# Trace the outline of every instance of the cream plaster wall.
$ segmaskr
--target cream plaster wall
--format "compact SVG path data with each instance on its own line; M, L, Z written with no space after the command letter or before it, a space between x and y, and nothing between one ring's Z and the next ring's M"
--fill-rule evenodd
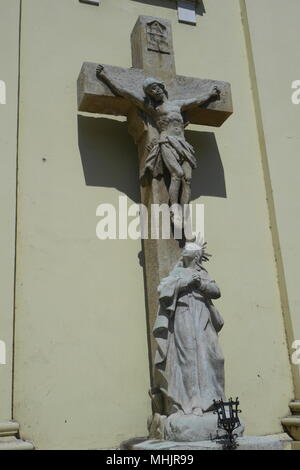
M277 253L279 268L280 283L284 312L286 320L289 345L295 340L300 340L300 311L299 275L298 271L300 262L299 245L300 222L299 173L299 149L300 105L293 104L291 98L293 91L291 87L293 81L300 79L298 63L300 59L299 41L300 37L299 26L300 5L298 0L290 0L283 5L280 0L252 0L246 2L253 57L255 64L258 98L262 121L262 128L266 151L266 169L272 190L271 199L276 218L273 222L273 227L276 232L275 244L279 242L280 248ZM300 399L300 367L293 366L296 398Z
M91 448L116 446L127 437L146 434L146 421L150 411L148 396L149 381L143 279L143 273L138 261L140 242L99 241L96 237L96 208L101 202L117 204L121 191L107 186L114 172L120 184L131 190L131 186L137 186L137 163L134 146L122 123L99 124L91 117L89 126L82 119L78 132L77 113L76 80L84 60L122 61L122 39L116 40L113 55L110 48L102 54L111 32L111 12L68 1L23 1L22 22L21 92L20 127L18 230L18 246L14 417L22 424L22 437L32 439L38 448ZM78 143L79 135L89 182L99 170L94 159L107 160L102 187L86 185ZM98 131L96 154L91 152L92 141ZM114 154L109 145L114 142Z
M11 419L12 401L12 375L13 335L14 286L15 239L16 171L17 139L18 73L19 45L19 0L0 0L1 13L0 18L0 80L4 81L6 86L6 104L0 104L0 155L0 209L1 219L0 242L0 340L6 343L6 365L0 365L0 422Z
M143 275L138 259L141 243L132 241L100 241L95 238L96 208L100 202L116 203L119 195L129 194L132 200L136 199L137 171L136 152L122 121L81 117L77 129L76 94L76 79L83 61L97 61L114 65L131 66L130 33L139 14L165 17L172 20L177 69L180 74L231 81L235 113L220 129L190 127L189 140L197 145L200 168L196 180L205 183L206 193L198 202L205 202L206 234L213 257L209 270L221 286L223 297L218 303L226 323L220 338L226 359L227 394L240 397L248 434L265 434L281 432L280 417L286 415L293 388L280 302L261 157L251 86L250 74L239 3L233 0L205 1L206 14L198 19L197 27L179 24L173 2L165 2L165 8L134 0L103 0L98 8L67 0L26 0L23 4L22 18L20 140L19 163L17 281L14 417L22 424L23 437L34 440L38 448L88 448L117 446L122 439L146 434L146 419L150 410L147 389L149 385L145 319ZM199 195L199 188L194 188L194 194Z

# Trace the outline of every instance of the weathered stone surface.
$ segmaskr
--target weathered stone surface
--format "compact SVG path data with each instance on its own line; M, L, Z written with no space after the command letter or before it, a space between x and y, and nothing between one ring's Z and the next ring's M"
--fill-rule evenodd
M34 450L34 444L31 442L22 440L19 435L20 431L20 427L18 423L13 421L6 422L0 423L0 451L5 450Z
M296 441L300 441L300 402L299 400L295 400L290 402L289 406L292 413L292 415L282 419L282 424L287 433Z
M167 441L185 442L206 441L216 437L218 432L221 437L222 435L222 431L218 430L217 421L217 415L212 412L202 414L204 416L186 415L172 415L167 418L164 423L165 432L164 436ZM244 429L244 425L242 424L234 431L238 436L242 436Z
M154 414L153 421L150 426L150 437L161 435L164 439L174 441L197 441L206 440L217 435L217 415L211 411L214 407L214 401L225 399L224 384L224 360L218 341L218 334L224 322L211 300L221 297L219 288L203 266L203 262L209 260L205 250L206 244L200 237L197 242L186 243L180 258L172 271L161 282L158 289L160 303L153 333L157 343L155 362L154 386L152 390L152 407ZM244 426L240 426L237 434L242 434Z
M147 16L139 16L131 35L132 63L133 67L143 69L147 75L152 76L155 70L155 75L165 80L176 75L171 22L169 20Z
M297 441L300 441L300 415L296 416L292 416L282 419L282 424L284 428L293 439Z
M224 323L222 318L211 301L221 296L219 288L215 281L211 279L203 264L207 257L205 250L205 243L199 239L197 243L186 243L179 259L173 270L162 280L159 286L159 308L153 331L154 336L157 342L157 352L155 358L155 379L154 388L160 390L164 400L162 414L169 416L176 412L188 415L194 414L198 416L212 409L214 405L214 400L225 399L224 388L224 359L219 345L218 334Z
M106 84L102 81L98 80L96 75L97 63L84 62L78 78L77 86L78 94L78 110L83 112L107 114L108 115L119 115L128 116L132 104L127 100L120 96L116 96ZM142 84L146 76L142 70L138 69L126 69L121 67L105 65L105 68L114 80L119 82L130 90L134 90L138 87L142 95Z
M187 120L192 124L206 125L214 127L220 127L233 112L231 94L231 88L228 82L206 79L200 79L178 75L165 81L169 94L170 99L188 99L208 93L212 86L216 86L220 91L220 100L209 103L207 107L198 108L187 111L186 116ZM120 96L116 96L105 83L98 80L96 76L97 63L84 62L78 78L77 88L78 92L78 110L84 112L128 116L132 105L129 101ZM129 90L136 91L143 97L143 83L148 74L141 69L133 68L128 69L115 66L103 65L113 80Z
M143 450L152 451L169 450L173 451L178 450L178 451L189 450L222 450L222 445L216 441L206 440L208 441L194 442L182 442L151 440L144 440L140 439L132 439L122 443L120 448L123 450ZM293 446L293 442L286 433L278 434L266 436L246 436L238 438L238 451L245 450L291 450Z
M106 79L102 80L96 63L84 63L78 79L78 111L104 114L123 115L128 117L128 128L138 147L140 169L142 173L149 153L149 146L160 136L158 122L153 122L148 113L141 109L141 103L145 97L143 86L146 77L153 76L159 80L163 79L171 102L175 100L193 100L211 94L215 86L218 91L218 100L208 99L205 104L200 99L199 104L184 111L184 116L175 119L185 121L180 123L181 133L181 139L184 140L183 127L188 122L219 127L232 113L232 108L230 84L218 81L180 76L176 75L173 45L171 29L171 23L164 19L140 16L132 32L132 63L134 67L128 69L104 65ZM157 287L161 278L167 275L179 256L180 250L179 243L175 239L167 240L161 239L155 240L149 238L143 241L145 265L144 273L147 290L148 332L152 360L154 355L154 343L150 333L153 327L158 299L157 292ZM152 178L151 183L141 186L141 201L150 211L152 203L160 204L169 202L171 193L175 199L180 192L176 186L172 194L167 181L163 178ZM169 116L170 126L174 126L174 119ZM187 183L186 200L189 193Z

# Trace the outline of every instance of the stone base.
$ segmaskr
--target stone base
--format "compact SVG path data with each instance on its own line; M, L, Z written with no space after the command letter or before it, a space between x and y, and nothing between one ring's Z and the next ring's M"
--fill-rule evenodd
M177 412L167 417L156 413L150 419L148 423L149 435L149 440L158 440L182 442L196 442L214 439L218 436L222 437L222 433L225 434L225 432L218 429L218 418L216 414L212 412L207 412L199 416L192 414L186 415L181 412ZM244 426L242 421L240 425L234 432L238 437L242 437L244 430Z
M290 450L299 450L300 452L300 441L293 441L292 444L292 449Z
M19 423L12 421L8 422L0 423L0 451L5 450L34 450L34 446L32 442L27 441L23 441L19 436Z
M212 412L207 412L200 416L179 414L175 413L166 418L164 422L164 438L166 441L187 442L196 442L214 439L218 434L222 436L222 431L219 430L217 424L218 419L216 414ZM244 429L244 425L242 424L233 432L239 437L243 435Z
M222 445L217 443L216 441L186 442L163 441L155 440L149 440L140 438L138 439L132 439L124 442L120 445L122 450L139 450L156 451L165 450L176 451L174 450L183 451L188 450L192 451L201 450L222 450ZM278 434L266 436L247 436L238 438L238 446L237 450L292 450L293 441L287 434L284 433Z

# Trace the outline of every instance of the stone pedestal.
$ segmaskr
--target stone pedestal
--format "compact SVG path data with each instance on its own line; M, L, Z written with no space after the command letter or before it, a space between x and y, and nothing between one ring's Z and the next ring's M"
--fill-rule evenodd
M168 417L164 416L155 415L154 418L157 422L158 429L154 430L155 426L151 425L149 436L149 440L153 439L157 440L162 438L166 441L185 442L196 442L210 440L210 439L222 434L218 428L218 422L217 415L213 412L207 412L200 416L192 415L194 414L186 415L180 412L172 414ZM235 434L240 437L243 435L244 429L243 422L235 431Z
M185 442L150 440L140 438L138 439L132 439L124 442L120 445L121 450L136 450L159 451L183 451L190 450L188 451L205 450L222 450L222 444L215 441ZM283 433L282 434L278 434L266 436L247 436L238 438L238 442L239 446L237 450L293 450L293 441L287 434Z

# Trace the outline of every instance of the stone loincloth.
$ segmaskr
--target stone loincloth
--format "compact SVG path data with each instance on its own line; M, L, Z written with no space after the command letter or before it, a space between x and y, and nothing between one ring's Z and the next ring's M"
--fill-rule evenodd
M183 137L167 136L165 139L154 143L151 148L145 162L145 166L141 172L140 177L141 181L149 180L149 177L158 178L164 175L164 167L163 163L165 163L166 167L179 165L181 166L186 160L194 170L197 166L194 149ZM167 158L168 162L165 161Z

